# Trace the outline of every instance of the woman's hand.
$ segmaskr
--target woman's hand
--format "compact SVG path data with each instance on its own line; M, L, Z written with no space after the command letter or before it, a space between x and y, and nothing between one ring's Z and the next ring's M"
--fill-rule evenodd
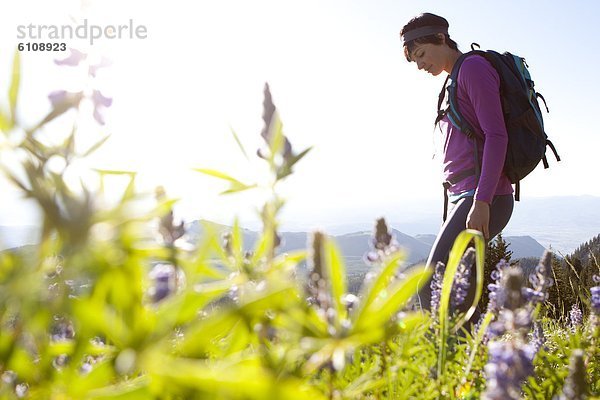
M466 224L467 229L474 229L482 232L486 240L489 240L489 218L490 220L489 204L485 202L477 200L474 200L473 204L471 208L467 217Z

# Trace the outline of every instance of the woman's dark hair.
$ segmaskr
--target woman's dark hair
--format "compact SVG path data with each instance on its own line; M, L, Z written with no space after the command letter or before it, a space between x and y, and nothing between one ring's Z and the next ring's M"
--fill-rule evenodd
M439 26L447 28L449 27L448 21L443 17L430 13L422 13L411 19L402 29L400 33L401 37L406 33L415 29L427 26ZM417 44L424 44L428 43L440 45L444 42L437 34L432 34L427 36L421 37L410 41L404 44L404 53L406 58L409 62L412 61L410 57ZM445 42L452 50L458 50L458 46L456 42L450 38L449 34L444 34L445 38Z

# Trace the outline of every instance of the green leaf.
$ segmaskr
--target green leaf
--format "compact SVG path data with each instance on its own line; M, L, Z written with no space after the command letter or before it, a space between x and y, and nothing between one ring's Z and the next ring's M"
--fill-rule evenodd
M286 253L276 257L273 261L274 269L282 269L287 271L295 269L302 260L306 259L307 255L307 250L297 250ZM253 265L257 265L256 263Z
M67 161L74 155L75 147L75 138L77 131L77 127L74 123L71 132L67 138L63 142L60 147L60 150Z
M232 127L230 127L230 130L235 140L243 154L246 159L249 160L249 158L246 151L244 147L239 139L238 135Z
M121 199L120 204L124 204L135 197L135 182L136 174L134 173L129 175L129 181L124 191Z
M120 382L114 385L109 386L89 391L86 397L87 399L102 400L145 400L153 397L148 388L151 380L150 376L140 376L142 377L135 378L125 382Z
M226 194L230 194L234 193L239 192L253 188L258 186L255 184L250 184L252 185L245 184L227 174L214 170L210 169L198 168L194 168L195 171L220 179L230 182L230 188L227 190L221 193L222 195Z
M189 291L183 295L174 296L161 303L157 311L157 318L159 325L162 329L158 329L154 334L164 334L178 326L184 325L197 318L199 311L209 303L217 299L229 290L230 285L212 285L208 284L203 286L201 285Z
M7 133L11 128L11 123L10 118L6 116L2 110L0 110L0 132L5 133Z
M275 157L280 151L283 147L285 142L285 137L283 133L283 126L282 122L279 117L277 112L275 111L273 115L269 124L268 129L267 137L270 138L269 147L270 152L269 157L269 161L272 166L274 166L274 161Z
M276 325L285 327L286 330L290 331L303 332L304 336L308 341L310 337L324 339L329 338L328 325L326 321L324 321L313 307L307 307L303 310L296 308L291 308L284 314L279 315L276 321Z
M469 360L464 376L468 378L468 376L472 367L478 348L482 341L488 326L493 318L493 314L488 311L485 315L476 333L469 358Z
M87 157L97 150L99 148L109 139L111 135L109 134L94 144L87 150L83 153L82 157Z
M260 361L255 358L249 358L231 361L227 359L209 362L201 360L168 357L157 355L147 363L151 375L157 379L161 379L170 386L191 389L192 393L205 394L197 398L208 398L270 400L294 398L300 400L315 400L326 399L319 392L304 385L297 378L285 377L278 378L269 371L260 365Z
M383 290L379 296L356 316L356 321L351 330L351 333L355 333L369 329L376 329L382 326L389 321L391 317L401 309L411 297L415 295L423 284L427 282L429 277L432 273L430 268L422 267L417 267L409 271L404 278L400 281Z
M200 168L194 168L195 171L211 176L217 178L229 181L230 182L242 184L241 182L231 176L216 170Z
M309 147L303 151L299 154L293 156L290 160L286 162L278 173L277 179L280 180L288 176L293 172L292 167L306 155L311 149L312 151L312 147Z
M243 265L244 250L243 247L243 237L239 223L238 218L235 218L231 233L231 237L230 248L236 264L237 268L241 269Z
M345 266L339 250L332 239L326 239L324 246L325 264L326 271L329 282L333 304L335 308L337 317L336 320L336 329L340 330L342 320L346 318L346 308L343 302L343 298L346 293L346 275Z
M251 261L252 265L258 266L262 258L267 255L272 248L274 243L274 234L272 229L266 229L257 242L255 246Z
M485 241L481 232L467 229L461 232L456 239L451 250L445 272L443 282L440 299L439 315L440 327L440 342L438 360L438 376L442 376L445 366L447 346L449 306L451 291L458 266L465 251L472 239L475 243L476 257L476 270L477 274L476 285L476 293L473 302L467 312L459 318L454 327L454 332L458 331L466 321L468 321L474 312L483 290L483 274L485 251Z
M20 52L17 50L15 50L13 61L12 70L12 78L8 94L11 116L12 121L11 123L11 127L16 124L16 112L18 96L20 85L21 66L20 57Z
M357 314L361 312L361 310L370 305L381 293L389 284L391 280L398 268L400 262L404 260L405 256L404 252L396 252L387 260L385 265L381 269L371 285L367 286L363 290L362 296L363 300L362 300Z

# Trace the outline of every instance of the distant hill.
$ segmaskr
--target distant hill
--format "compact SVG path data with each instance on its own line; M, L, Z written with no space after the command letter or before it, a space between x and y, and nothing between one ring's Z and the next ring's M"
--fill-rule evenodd
M372 233L368 231L358 231L358 232L335 235L330 236L336 241L350 268L357 271L366 268L363 257L370 249L371 237ZM407 263L412 264L425 261L435 240L435 234L424 234L412 236L396 230L391 229L399 245L407 251ZM13 226L0 226L0 250L38 243L39 228L34 226L17 227ZM510 243L510 248L513 252L513 259L528 257L539 257L543 254L544 248L537 240L530 236L523 235L521 236L506 236L505 240ZM230 226L219 224L205 220L198 220L187 224L186 229L189 242L196 243L201 239L208 229L220 235L231 230ZM278 252L287 252L302 249L306 249L309 244L309 232L280 232L282 242ZM241 231L245 249L249 250L253 248L259 236L259 232L242 228Z
M508 225L503 232L504 236L531 236L544 247L550 247L564 254L571 253L584 242L600 233L600 196L570 196L532 197L523 192L520 201L515 203L513 215ZM436 234L440 226L443 200L439 199L429 199L409 200L401 204L389 204L357 209L347 209L314 211L313 215L296 218L297 224L283 220L287 230L300 231L308 231L316 221L328 232L339 234L371 229L376 217L384 216L391 227L421 240L429 242L428 234ZM425 238L420 238L424 234Z
M584 265L589 263L593 261L595 263L600 261L600 235L597 236L582 244L569 256L572 258L578 258Z
M364 254L370 250L371 237L372 233L368 231L357 232L331 236L336 242L349 265L349 269L356 270L367 268L363 260ZM436 237L432 234L411 236L394 229L393 234L399 245L407 251L407 263L412 264L425 261ZM513 259L528 257L541 257L545 248L533 238L529 236L506 236L505 240L511 244L509 248L513 253ZM288 252L293 250L306 249L309 244L309 234L305 232L281 232L282 243L279 252ZM207 226L211 229L220 234L227 232L232 228L203 220L191 222L187 227L190 242L196 242L200 240ZM246 229L242 229L242 234L245 247L248 251L253 248L260 233Z
M40 228L35 226L0 226L0 250L3 250L28 245L39 243Z
M509 250L513 252L512 259L517 259L530 257L534 257L539 259L543 254L545 249L539 242L530 236L503 236L503 238L506 242L510 243Z

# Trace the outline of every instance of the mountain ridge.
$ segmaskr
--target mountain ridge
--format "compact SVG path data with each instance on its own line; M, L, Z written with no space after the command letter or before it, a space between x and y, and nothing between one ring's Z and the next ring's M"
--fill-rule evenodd
M372 232L362 230L356 232L352 232L339 235L329 235L335 241L344 257L358 262L371 248ZM392 233L399 246L407 250L407 263L425 262L436 236L431 234L421 235L417 238L392 228ZM513 251L513 259L528 257L541 257L545 248L531 236L525 235L521 236L507 236L503 238L510 243L509 250ZM279 249L280 253L309 248L309 232L278 232L282 241ZM220 229L219 234L228 232L231 228L221 224L216 224L206 220L196 220L187 224L188 240L195 242L200 241L204 230L201 225L207 224ZM246 246L245 251L253 248L259 236L258 232L247 229L241 229L242 237Z

